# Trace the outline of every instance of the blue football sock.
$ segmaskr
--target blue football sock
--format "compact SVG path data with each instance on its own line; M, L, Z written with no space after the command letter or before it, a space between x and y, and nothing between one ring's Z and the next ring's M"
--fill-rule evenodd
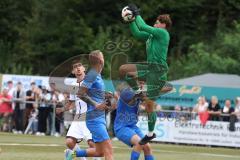
M78 149L76 151L76 157L87 157L87 151L86 150Z
M131 154L131 160L138 160L140 156L140 153L133 150Z
M145 155L145 160L154 160L154 159L153 155Z

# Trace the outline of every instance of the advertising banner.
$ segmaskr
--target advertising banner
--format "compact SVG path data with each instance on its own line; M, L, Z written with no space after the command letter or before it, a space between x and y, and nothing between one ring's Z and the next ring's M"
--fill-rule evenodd
M229 126L229 122L208 121L206 125L202 126L198 120L193 120L184 122L168 119L162 119L158 118L154 131L158 137L153 140L155 141L164 142L181 143L188 144L211 145L217 146L240 147L240 123L235 123L236 129L234 132L230 132L228 128ZM148 130L147 117L140 116L139 119L138 125L143 132L147 133Z

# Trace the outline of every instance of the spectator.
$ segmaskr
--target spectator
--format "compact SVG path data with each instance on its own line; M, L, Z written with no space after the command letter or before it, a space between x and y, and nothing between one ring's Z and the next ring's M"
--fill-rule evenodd
M179 105L175 105L174 110L177 111L182 111L182 107Z
M173 118L177 120L180 120L182 108L180 105L176 105L174 108L174 111L176 112L172 112L170 116L170 118Z
M194 108L194 112L200 113L203 112L207 111L208 104L205 99L205 97L202 97L202 96L198 98L198 102L195 106Z
M35 93L37 89L35 82L31 82L31 90L28 90L26 93L26 101L31 101L28 103L26 103L25 115L24 120L24 126L26 129L28 122L28 120L33 109L34 105L33 103L34 103L36 95L35 97Z
M225 105L222 110L222 114L226 114L228 115L223 115L223 121L225 121L229 122L230 117L229 119L230 114L234 112L234 108L231 107L231 101L227 99L225 102Z
M205 96L202 96L203 103L207 108L209 104L208 103L206 100Z
M208 104L205 99L205 97L199 97L198 99L198 103L196 105L194 109L195 110L193 111L198 113L198 117L202 125L205 126L205 124L206 124L209 117L209 115L207 111Z
M52 125L53 121L53 105L54 107L53 102L55 101L55 97L54 94L56 90L56 86L55 83L50 83L50 101L49 108L49 112L47 120L48 120L47 123L47 127L48 133L46 134L51 135L53 135L53 123Z
M23 122L24 116L25 104L24 100L25 102L25 93L23 89L22 90L22 86L21 82L18 82L16 88L16 90L14 90L13 95L13 102L14 114L15 130L12 132L22 134L24 130L23 125L24 123Z
M39 105L38 112L39 110L38 121L38 133L37 131L36 135L45 135L46 133L47 122L47 118L49 114L49 104L48 104L50 100L51 95L48 92L45 86L43 86L42 89L42 93L40 94L39 101Z
M234 113L237 117L238 121L240 121L240 97L237 97L235 101L235 109Z
M24 133L26 134L28 133L33 134L37 132L38 126L38 120L37 118L38 114L38 110L35 108L33 108L30 113L28 121L28 124L26 129Z
M161 111L162 110L162 106L159 104L157 104L156 109L156 111Z
M64 106L60 103L64 102L64 98L63 94L58 91L56 87L56 84L54 83L50 83L50 87L51 89L50 93L51 97L50 95L50 100L52 104L50 106L50 110L48 118L49 124L48 122L49 126L48 127L50 132L52 132L49 134L53 135L54 134L57 138L60 134L61 123L63 118L63 113L57 114L55 118L55 123L54 125L55 129L55 133L54 133L52 124L53 122L52 123L53 115L53 108L55 104L55 107L62 107Z
M55 134L53 134L57 137L59 137L62 132L61 127L62 125L63 127L63 113L58 113L60 114L56 114L55 121ZM54 96L53 100L53 104L54 103L56 104L56 108L60 108L63 107L63 103L65 99L64 100L64 95L58 91L56 89L53 95Z
M184 118L182 118L183 120L181 121L188 121L193 119L191 112L192 112L192 108L188 107L184 107L186 106L182 107L182 111L184 112L183 116L184 114Z
M209 120L215 121L219 121L220 120L221 108L218 102L218 98L216 96L212 96L211 99L211 101L208 106L208 111L210 115Z
M236 104L235 109L230 115L229 120L230 124L229 122L229 131L233 131L232 132L236 131L236 127L235 124L238 120L239 116L238 118L239 114L240 104L240 98L237 97L235 101L235 106Z
M8 95L8 89L3 89L2 94L0 94L0 116L3 120L1 121L3 121L3 125L1 126L0 127L3 131L9 131L11 129L10 124L10 119L13 112L13 110L11 104L11 97L12 96Z
M32 82L31 85L31 90L30 90L26 92L30 92L26 94L30 96L28 97L27 97L29 101L32 101L32 103L27 103L29 104L29 108L26 108L26 115L25 117L27 121L27 127L24 134L29 133L33 134L37 132L38 126L38 118L37 120L38 112L38 101L42 91L41 90L41 89L36 86L35 82Z
M12 98L13 96L14 89L13 82L12 81L8 81L7 84L8 96L9 94Z

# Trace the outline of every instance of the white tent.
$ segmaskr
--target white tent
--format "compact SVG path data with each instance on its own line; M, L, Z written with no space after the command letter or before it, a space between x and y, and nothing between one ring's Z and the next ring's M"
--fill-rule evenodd
M171 81L172 84L181 85L193 85L209 87L214 87L231 88L240 88L240 77L239 75L227 74L222 74L210 73L206 73L208 74L199 75L187 78L180 79L178 80Z

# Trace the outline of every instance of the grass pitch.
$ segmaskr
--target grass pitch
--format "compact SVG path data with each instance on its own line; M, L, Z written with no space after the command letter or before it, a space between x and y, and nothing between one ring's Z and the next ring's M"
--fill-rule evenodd
M6 133L0 133L0 160L64 160L64 152L65 147L64 142L64 137L59 138L47 136L41 137L29 135L17 135ZM240 149L219 148L203 147L189 146L181 145L159 144L151 144L153 149L155 160L240 160ZM113 141L114 153L114 160L126 160L130 159L131 149L125 145L118 141ZM82 142L80 146L83 148L87 147L85 142ZM144 160L142 154L140 160Z

